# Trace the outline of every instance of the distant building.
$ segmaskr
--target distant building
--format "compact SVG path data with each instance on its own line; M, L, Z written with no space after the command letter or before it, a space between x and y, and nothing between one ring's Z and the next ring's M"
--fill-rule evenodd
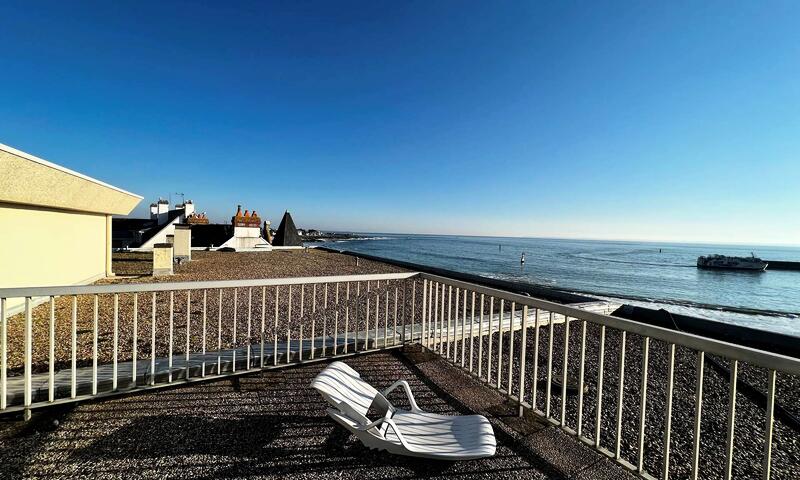
M166 243L168 235L174 235L175 225L190 222L190 219L202 221L205 215L195 213L195 207L192 201L188 200L181 204L175 205L175 209L171 209L168 200L160 199L150 205L150 219L124 218L114 218L113 223L113 248L135 248L150 249L157 243Z
M216 249L221 248L232 248L238 251L270 250L271 246L267 240L261 227L261 220L256 211L250 212L246 209L243 213L239 204L230 224L212 224L207 221L198 223L188 222L191 226L192 246L196 248ZM267 220L264 225L270 225Z
M299 235L297 229L289 212L286 211L275 234L272 245L275 246L302 246L302 240Z
M141 201L142 197L7 146L0 144L0 252L0 288L34 286L55 286L85 284L113 274L111 266L112 234L112 215L127 215ZM11 304L7 307L12 310L20 306Z

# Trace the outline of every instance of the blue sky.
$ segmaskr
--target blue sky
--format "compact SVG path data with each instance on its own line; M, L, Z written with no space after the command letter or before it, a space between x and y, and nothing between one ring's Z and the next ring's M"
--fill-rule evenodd
M145 196L136 214L142 215L152 199L182 191L215 220L228 220L239 203L277 222L287 208L300 226L340 230L758 243L800 244L800 2L327 2L270 2L2 2L0 38L0 141Z

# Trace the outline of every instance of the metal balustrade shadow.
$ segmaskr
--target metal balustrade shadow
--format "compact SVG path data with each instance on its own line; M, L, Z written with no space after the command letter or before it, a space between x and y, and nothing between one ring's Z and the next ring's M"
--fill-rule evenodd
M5 437L0 424L0 474L1 478L70 476L151 478L182 477L225 478L251 476L268 477L317 478L324 476L351 478L454 476L504 478L568 478L526 450L506 432L498 430L498 454L493 458L463 462L443 462L397 456L370 450L325 416L326 403L307 385L325 365L321 363L263 372L166 390L151 391L132 396L58 409L46 409L35 415L31 422L18 422L25 428L12 437ZM376 386L386 386L400 377L409 380L421 408L438 413L470 413L469 408L426 378L420 370L393 351L372 353L346 360Z

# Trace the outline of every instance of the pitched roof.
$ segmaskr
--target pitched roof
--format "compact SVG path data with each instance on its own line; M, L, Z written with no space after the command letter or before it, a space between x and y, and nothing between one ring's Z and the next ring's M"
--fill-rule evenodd
M277 230L272 243L273 246L302 246L302 241L298 233L290 213L286 211Z
M166 223L159 225L156 219L112 218L112 236L119 239L118 245L114 246L139 247L156 235L162 230L168 226L170 222L184 213L183 209L168 210ZM141 236L137 235L140 231Z

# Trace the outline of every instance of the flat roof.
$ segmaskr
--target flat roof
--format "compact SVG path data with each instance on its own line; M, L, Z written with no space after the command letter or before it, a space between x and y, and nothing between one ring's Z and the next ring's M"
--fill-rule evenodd
M108 188L115 190L121 193L136 197L141 200L143 197L115 186L109 184L54 163L4 144L0 142L0 149L7 152L62 172L99 185Z

